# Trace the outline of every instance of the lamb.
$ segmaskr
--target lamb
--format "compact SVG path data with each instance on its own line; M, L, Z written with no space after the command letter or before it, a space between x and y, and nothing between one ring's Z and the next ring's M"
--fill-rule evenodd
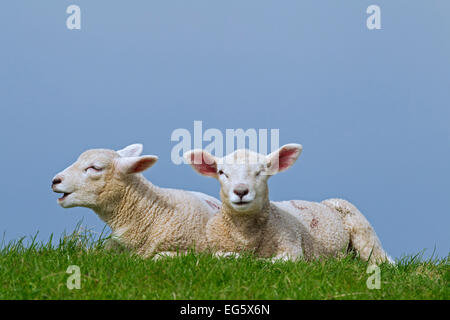
M198 173L218 179L221 186L220 195L222 202L221 210L207 222L206 233L209 244L216 251L226 253L232 252L251 251L263 258L273 257L274 260L293 260L301 258L309 261L320 257L339 256L352 248L363 259L375 263L392 261L384 251L378 238L371 225L355 206L343 199L329 199L320 203L296 200L277 202L270 202L267 182L269 177L292 166L302 152L302 146L298 144L288 144L267 156L243 149L238 150L223 158L217 158L203 150L191 150L185 154L186 160Z
M220 207L220 202L216 199L203 193L157 187L144 178L140 173L154 165L158 158L152 155L140 156L143 148L142 144L134 144L118 151L103 149L93 149L83 152L76 162L55 176L52 181L52 188L54 192L64 194L57 201L64 209L78 206L90 208L112 229L112 236L113 242L108 243L111 248L116 241L123 247L127 248L144 257L151 257L158 253L165 253L169 255L192 249L199 251L205 250L207 246L205 227L208 220Z

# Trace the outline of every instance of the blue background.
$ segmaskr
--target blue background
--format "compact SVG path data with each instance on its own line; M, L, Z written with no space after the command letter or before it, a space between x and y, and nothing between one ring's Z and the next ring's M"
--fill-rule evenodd
M387 251L395 257L425 250L429 256L434 248L439 256L446 256L450 248L450 34L450 1L362 1L289 1L205 1L21 1L3 2L0 14L0 80L1 198L0 229L7 241L39 232L38 239L47 240L50 234L71 231L82 218L85 226L100 231L104 225L92 211L82 208L60 209L50 188L51 178L74 161L83 150L99 147L117 149L136 142L144 142L144 153L158 155L161 160L144 175L156 185L202 191L218 197L219 185L215 180L199 176L187 165L175 166L170 159L171 148L177 143L169 141L172 131L180 127L193 131L193 120L202 120L204 129L249 128L280 128L280 143L303 143L304 151L297 163L287 172L272 178L270 182L271 200L300 199L318 201L332 197L346 198L359 207L373 225ZM68 30L66 9L71 3L81 6L82 30ZM371 3L381 6L382 30L368 30L366 9Z

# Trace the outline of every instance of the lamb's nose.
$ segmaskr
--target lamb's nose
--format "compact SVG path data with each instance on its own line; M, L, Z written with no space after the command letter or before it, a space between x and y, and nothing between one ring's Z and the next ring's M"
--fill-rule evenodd
M54 185L58 184L62 182L62 179L58 177L54 178L52 181L52 185Z
M240 184L236 185L233 191L233 192L241 198L242 198L249 193L249 190L247 185L243 184Z

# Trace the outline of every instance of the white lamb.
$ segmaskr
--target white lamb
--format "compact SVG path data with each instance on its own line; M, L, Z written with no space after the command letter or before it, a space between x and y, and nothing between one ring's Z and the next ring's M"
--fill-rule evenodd
M220 195L222 202L221 211L210 219L206 228L207 237L210 245L214 250L221 252L240 252L247 249L264 258L285 259L295 260L302 257L308 261L322 256L337 256L352 248L362 259L374 262L392 261L384 251L376 234L370 224L357 208L347 201L339 199L330 199L319 203L296 200L277 202L269 202L267 181L270 176L287 169L294 164L302 150L302 146L297 144L288 144L267 156L242 149L234 152L223 158L217 158L202 150L193 150L185 154L186 159L198 173L218 179L221 185Z
M220 202L216 199L205 194L180 190L161 188L150 183L140 173L149 168L157 161L157 157L152 155L140 156L142 149L142 144L133 144L119 151L100 149L89 150L81 154L77 161L66 169L55 176L52 182L52 188L54 192L63 193L62 197L58 199L58 203L65 208L81 206L91 208L104 221L112 228L112 239L129 249L144 257L148 257L161 252L172 255L177 251L186 251L194 248L199 251L207 249L207 243L205 235L205 227L208 220L220 207Z

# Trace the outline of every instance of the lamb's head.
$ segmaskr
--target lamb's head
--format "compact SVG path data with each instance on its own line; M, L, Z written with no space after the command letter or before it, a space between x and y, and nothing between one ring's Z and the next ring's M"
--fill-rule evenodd
M105 201L120 197L116 192L121 192L121 188L108 188L108 185L114 184L119 185L125 185L132 175L143 171L152 166L157 160L157 156L139 156L142 151L142 144L133 144L121 150L117 151L105 149L93 149L86 151L80 155L76 162L55 176L52 181L52 188L54 192L64 194L57 201L62 207L67 208L81 206L96 209Z
M213 177L219 180L221 187L220 193L223 204L229 207L234 212L240 214L246 214L260 211L268 200L268 188L267 181L270 176L287 169L295 163L302 150L302 146L298 144L289 144L268 155L264 155L243 149L238 150L222 158L218 158L203 150L192 150L186 153L185 157L189 164L200 174Z

